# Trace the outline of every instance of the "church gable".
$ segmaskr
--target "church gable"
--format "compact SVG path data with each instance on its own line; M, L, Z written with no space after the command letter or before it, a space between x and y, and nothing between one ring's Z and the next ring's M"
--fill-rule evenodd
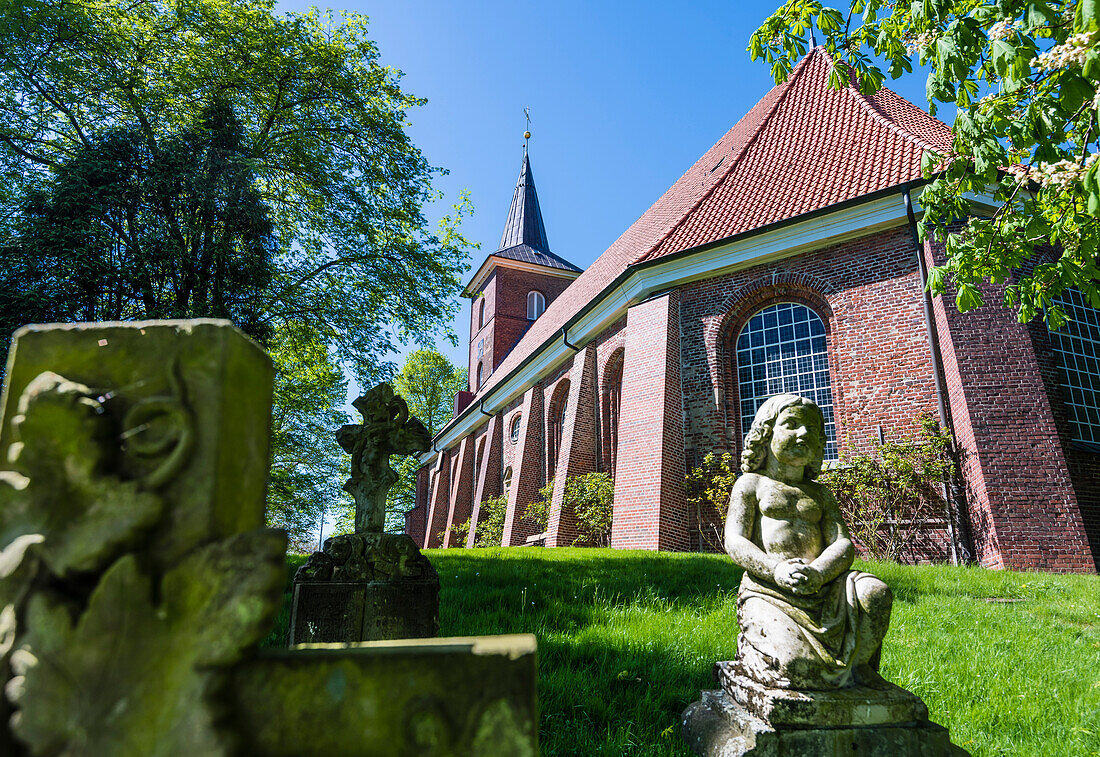
M814 49L797 65L787 82L773 88L709 150L557 298L527 332L483 387L486 392L560 331L565 324L633 264L722 240L866 195L921 179L920 163L925 149L947 152L951 143L950 128L886 88L867 98L853 89L829 90L826 85L832 63L823 47Z

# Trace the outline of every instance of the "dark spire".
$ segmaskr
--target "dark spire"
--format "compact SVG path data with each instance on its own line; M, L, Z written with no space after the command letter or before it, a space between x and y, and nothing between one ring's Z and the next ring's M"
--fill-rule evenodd
M544 253L550 252L543 220L540 209L526 148L525 146L521 170L514 192L511 205L498 250L499 251L523 245Z

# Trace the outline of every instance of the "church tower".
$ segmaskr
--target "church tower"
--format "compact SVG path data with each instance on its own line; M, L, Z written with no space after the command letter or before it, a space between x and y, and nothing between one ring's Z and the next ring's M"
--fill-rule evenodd
M476 394L530 326L565 288L582 272L579 268L551 252L533 178L526 142L521 168L498 249L488 256L464 290L463 296L471 298L469 360L469 391Z

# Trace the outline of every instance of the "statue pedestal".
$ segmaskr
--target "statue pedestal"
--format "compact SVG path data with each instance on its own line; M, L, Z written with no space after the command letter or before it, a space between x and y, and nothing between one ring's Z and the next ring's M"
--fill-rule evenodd
M313 554L295 576L290 623L289 644L320 643L342 643L435 637L439 632L439 578L433 567L407 535L368 533L333 537L325 542L324 551Z
M918 696L884 680L871 686L856 686L826 691L798 691L768 688L739 673L735 662L719 662L716 667L721 689L702 692L701 699L688 707L682 715L682 733L693 753L710 757L776 757L780 755L859 755L863 757L956 757L968 754L950 742L947 729L928 720L928 710Z

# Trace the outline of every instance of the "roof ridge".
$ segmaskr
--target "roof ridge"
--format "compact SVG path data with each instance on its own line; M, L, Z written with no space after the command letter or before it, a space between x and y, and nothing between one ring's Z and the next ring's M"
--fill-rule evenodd
M632 263L642 262L652 256L686 221L724 182L733 172L750 147L754 144L791 90L795 79L801 75L809 60L819 48L815 47L795 66L787 80L778 86L785 86L783 91L760 122L750 138L745 141L740 150L729 166L696 201L691 207L685 210L671 227L643 254L635 258Z
M852 84L849 77L849 84L844 88L869 114L873 118L892 131L923 149L938 152L938 148L922 139L915 134L904 128L881 111L868 95L864 95L860 89ZM822 51L825 56L834 66L839 65L823 46ZM884 89L892 93L905 102L916 107L905 98L886 87L880 87L879 91ZM841 65L848 65L842 62Z

